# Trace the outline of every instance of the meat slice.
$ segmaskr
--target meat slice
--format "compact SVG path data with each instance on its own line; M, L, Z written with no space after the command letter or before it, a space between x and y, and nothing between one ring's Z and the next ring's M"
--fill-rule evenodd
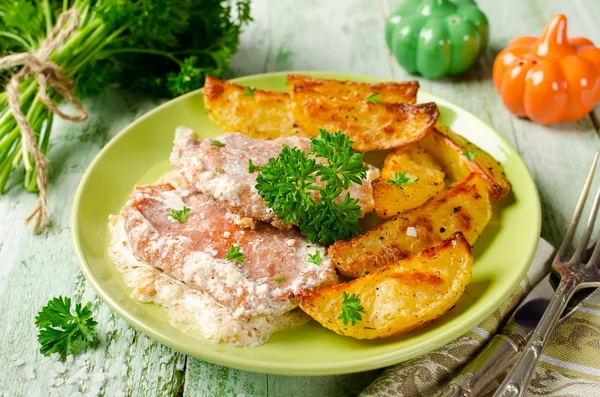
M251 317L261 315L277 315L288 311L297 306L295 298L300 291L338 283L335 271L321 246L307 243L296 230L281 230L264 223L258 224L252 231L238 226L228 217L227 212L210 196L200 192L174 187L168 183L136 187L132 195L120 212L129 244L136 258L162 271L171 277L210 296L221 305L229 307L235 316ZM185 206L191 209L183 225L168 215L173 209L180 210ZM238 246L245 259L241 262L227 259L227 253L232 245ZM320 253L322 261L320 267L308 261L308 254Z
M283 137L271 140L259 140L237 133L226 133L213 139L197 140L193 131L185 127L179 127L176 132L174 147L170 157L171 165L181 173L194 188L210 195L238 217L235 222L243 226L254 227L254 220L266 222L280 228L286 227L282 220L270 209L255 187L257 172L251 174L248 169L249 159L256 166L265 165L270 158L279 156L284 145L308 151L310 147L309 138L293 137ZM372 188L370 181L378 178L379 170L370 165L366 180L360 185L353 184L348 190L351 196L358 199L363 215L370 213L373 208Z

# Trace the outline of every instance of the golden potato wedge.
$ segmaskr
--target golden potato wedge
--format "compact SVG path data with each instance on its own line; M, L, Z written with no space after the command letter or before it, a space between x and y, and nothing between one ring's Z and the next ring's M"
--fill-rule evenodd
M439 163L450 178L456 180L463 179L473 172L477 172L487 182L491 200L496 201L507 195L511 191L511 186L504 173L503 166L489 154L463 137L455 133L446 126L438 122L433 132L424 138L420 143L435 159Z
M287 93L255 89L250 89L240 85L207 76L205 82L204 95L205 107L212 122L225 131L242 133L251 137L264 139L295 135L304 136L302 129L294 121L290 108L290 98Z
M340 130L350 136L354 142L353 149L363 152L374 150L382 150L396 148L417 141L431 132L439 116L438 107L433 103L429 103L417 105L408 105L400 103L373 103L365 101L357 101L327 96L314 91L306 90L301 87L297 87L291 94L292 110L295 121L310 135L316 135L321 127L331 132Z
M469 243L459 231L433 248L430 248L362 278L322 289L306 292L299 297L300 308L325 327L339 334L359 339L373 339L399 335L420 327L440 317L454 306L464 291L471 278L471 269L473 258ZM345 294L351 298L357 298L363 310L358 313L362 317L355 322L347 321L346 325L340 317Z
M478 173L472 173L466 179L456 182L420 207L402 214L348 241L338 241L329 248L328 253L333 263L341 273L349 277L361 277L424 249L438 244L445 238L458 231L462 232L471 245L475 242L491 218L492 212L486 183Z
M387 156L379 178L372 182L373 189L374 207L380 217L387 218L420 206L444 189L444 179L445 175L441 168L420 144L418 142L396 149Z
M297 87L309 91L315 91L326 96L337 97L348 100L352 100L363 101L370 97L374 101L384 103L398 103L415 104L417 92L420 84L416 81L376 83L371 84L351 81L343 81L325 78L316 78L307 76L292 74L288 74L288 86L290 93Z

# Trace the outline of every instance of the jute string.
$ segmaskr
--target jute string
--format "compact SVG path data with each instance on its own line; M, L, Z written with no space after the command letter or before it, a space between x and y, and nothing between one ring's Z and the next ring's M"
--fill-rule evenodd
M41 101L49 110L65 119L73 121L82 121L87 118L88 113L81 103L75 98L72 84L55 63L47 60L48 56L66 40L79 24L79 18L76 10L70 9L60 14L56 24L42 43L39 49L32 53L17 53L0 58L0 70L22 65L20 70L12 76L6 87L9 108L19 128L25 150L32 155L35 163L37 185L39 190L38 202L36 207L26 220L26 224L36 217L33 233L39 233L46 223L47 181L48 161L37 145L35 134L21 109L19 94L19 82L32 76L36 78L39 88L38 94ZM50 87L75 107L78 115L70 115L63 113L49 96L47 90Z

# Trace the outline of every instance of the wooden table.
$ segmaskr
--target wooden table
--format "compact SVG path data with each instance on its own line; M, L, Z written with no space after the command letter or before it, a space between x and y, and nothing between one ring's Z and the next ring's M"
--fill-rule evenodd
M98 325L99 344L84 360L86 371L104 395L161 396L347 396L355 395L376 377L377 371L353 375L309 378L276 376L244 372L207 363L171 350L133 329L97 298L81 274L71 247L69 221L74 192L85 169L104 144L129 123L162 101L112 90L85 102L92 116L84 125L56 121L49 157L51 163L49 200L53 226L41 236L33 236L22 221L34 206L37 197L15 186L0 198L0 321L0 396L50 396L51 385L74 378L73 366L68 363L63 374L53 361L38 354L34 316L47 300L61 294L93 303ZM518 34L540 34L546 22L556 11L568 15L570 35L586 35L600 45L600 30L597 25L600 14L600 0L479 0L480 5L491 21L491 46L476 66L463 77L433 81L419 79L423 88L455 102L478 116L501 132L522 155L538 186L543 210L542 236L556 246L561 239L593 155L600 147L598 136L599 109L580 121L544 127L514 117L506 111L494 89L491 79L491 68L495 55ZM415 79L399 68L388 54L383 37L385 15L398 3L393 0L255 0L252 6L253 23L243 32L240 48L232 64L232 76L289 70L321 70L365 74L392 80Z

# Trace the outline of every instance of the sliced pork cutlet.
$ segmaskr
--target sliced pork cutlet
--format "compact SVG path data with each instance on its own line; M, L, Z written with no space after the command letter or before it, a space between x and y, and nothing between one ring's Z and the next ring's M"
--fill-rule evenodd
M231 309L235 316L250 317L281 314L297 307L295 297L300 291L336 284L337 276L322 246L310 244L294 229L281 230L264 223L257 224L253 230L244 229L234 223L227 215L227 211L209 195L194 190L178 189L169 184L157 184L136 187L132 195L121 211L128 242L137 259L148 264L175 279L213 298L217 303ZM173 210L182 210L184 206L190 209L184 224L168 215ZM227 259L229 250L234 246L238 247L244 259ZM317 253L322 257L321 266L308 262L308 255Z
M226 133L213 139L196 140L193 130L180 126L176 132L174 147L170 157L171 165L181 173L191 185L200 191L209 194L236 216L235 222L244 227L254 227L254 220L270 223L275 227L282 228L288 227L268 206L255 187L258 171L249 172L249 159L255 167L267 164L269 159L279 155L284 145L307 151L311 148L309 138L293 137L283 137L271 140L254 139L240 133ZM371 182L379 176L379 169L369 166L366 180L360 185L354 184L347 190L353 198L358 198L363 216L371 212L373 208L373 200ZM345 197L345 192L340 195L340 200Z

